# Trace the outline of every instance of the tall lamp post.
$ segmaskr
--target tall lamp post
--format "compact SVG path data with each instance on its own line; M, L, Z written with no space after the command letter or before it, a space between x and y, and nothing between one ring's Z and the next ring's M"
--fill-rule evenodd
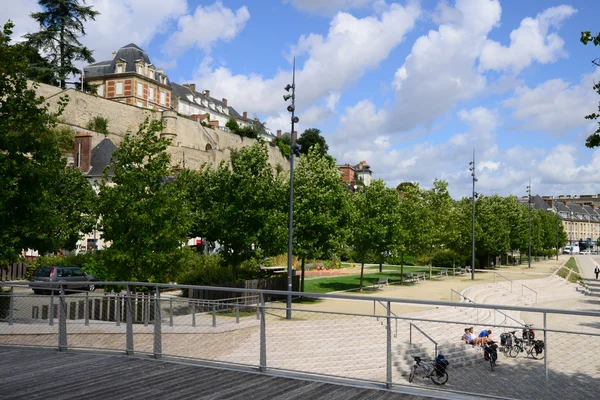
M558 211L557 209L556 216L556 260L560 259L559 258L559 228L558 230L559 222L559 218Z
M529 177L529 184L527 187L528 197L529 219L529 239L528 260L528 266L530 269L531 265L531 240L532 236L531 211L532 206L531 201L531 180Z
M475 208L476 204L475 204L478 194L475 190L475 183L478 181L475 175L475 150L473 150L473 160L469 163L471 167L468 169L471 171L472 181L472 197L473 201L472 208L472 252L471 275L471 279L474 280L475 256Z
M291 94L282 95L285 102L291 99L291 104L286 108L291 114L290 146L292 151L290 155L290 182L289 205L288 247L288 292L286 310L286 319L291 319L292 315L292 297L291 293L293 288L292 283L292 258L293 222L293 201L294 197L293 193L294 171L295 140L294 135L294 125L299 122L299 118L294 115L295 111L295 56L293 62L293 76L292 85L288 84L284 89L289 93L291 89Z

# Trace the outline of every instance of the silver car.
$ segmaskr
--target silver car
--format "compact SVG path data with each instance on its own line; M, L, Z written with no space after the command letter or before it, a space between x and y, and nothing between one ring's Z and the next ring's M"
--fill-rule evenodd
M57 289L59 287L58 283L65 283L65 289L81 289L93 291L95 290L95 276L87 274L77 267L55 266L39 266L34 272L31 277L29 287L33 289L34 293L41 294L50 293L52 289ZM55 282L58 284L52 285L36 285L36 282Z

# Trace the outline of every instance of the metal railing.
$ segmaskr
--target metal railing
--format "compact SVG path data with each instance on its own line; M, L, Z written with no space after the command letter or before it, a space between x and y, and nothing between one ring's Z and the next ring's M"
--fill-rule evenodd
M414 323L410 323L409 326L410 326L409 331L409 343L412 344L412 329L413 327L417 330L423 335L430 341L433 343L435 348L434 353L434 357L437 357L438 353L438 342L437 342L421 329L416 325Z
M508 278L507 278L501 274L495 271L494 272L494 284L496 284L496 276L498 276L502 278L510 283L510 291L512 294L513 288L513 281Z
M591 348L600 347L600 313L595 311L565 310L508 305L478 304L453 290L467 301L462 303L338 294L292 293L296 296L322 299L317 306L293 303L292 320L285 319L287 308L285 302L267 301L276 295L284 299L288 292L230 288L231 299L215 300L182 298L164 294L163 289L194 289L223 292L224 288L128 282L97 282L101 285L122 286L121 293L77 292L67 296L65 284L53 295L33 295L24 282L0 284L0 346L54 347L62 351L81 348L119 351L129 355L148 354L155 357L218 363L229 367L250 366L264 373L275 370L282 374L343 378L359 386L377 383L400 391L407 384L406 376L412 365L412 356L427 352L412 335L413 326L427 338L420 343L434 343L436 356L440 351L448 356L451 366L451 384L441 387L426 384L423 380L411 383L422 389L518 398L531 397L544 398L548 397L577 398L579 389L571 384L572 380L589 378L590 385L585 385L586 394L600 379L600 361L593 352L583 352L573 359L571 343L584 343ZM483 361L480 352L463 350L457 341L465 326L473 325L473 316L452 307L500 312L526 312L542 321L535 334L544 339L544 360L536 360L530 357L502 358L507 378L531 382L527 385L506 385L483 367L472 364ZM385 306L387 323L384 332L368 308L373 300ZM564 317L585 318L587 325L584 333L576 323L572 327L557 325ZM522 329L522 324L498 324L485 322L485 328ZM247 294L255 296L256 304L246 304L235 298ZM133 293L133 289L142 285L150 289L142 293ZM417 315L413 314L415 307L428 308ZM396 320L397 332L392 334L392 319ZM207 307L200 312L195 307L199 304Z
M537 300L538 292L523 284L521 284L522 288L522 296L524 296L524 293L523 288L525 288L529 290L534 293L535 299L534 304L537 304Z
M392 315L394 317L395 321L395 330L394 337L397 337L398 329L398 319L401 317L399 317L394 313L391 310L391 306L389 309L387 305L380 301L376 301L376 302L374 300L374 310L373 315L376 315L375 310L375 303L377 302L378 303L386 309L387 313Z

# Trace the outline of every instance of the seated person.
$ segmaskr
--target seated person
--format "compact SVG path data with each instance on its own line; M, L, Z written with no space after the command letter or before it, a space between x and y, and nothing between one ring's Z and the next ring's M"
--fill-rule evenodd
M462 338L467 344L471 344L472 345L476 344L478 338L473 334L474 329L472 326L471 328L467 328L465 329L465 333Z

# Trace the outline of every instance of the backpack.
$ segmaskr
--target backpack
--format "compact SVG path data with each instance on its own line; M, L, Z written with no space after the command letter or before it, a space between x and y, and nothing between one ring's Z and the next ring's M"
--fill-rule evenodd
M440 354L436 357L435 370L437 376L441 376L445 373L449 363L442 354Z
M534 344L534 348L536 352L536 354L543 352L544 348L544 342L541 340L537 340Z
M512 346L512 336L508 333L503 333L500 335L501 345L502 346L508 346L508 347Z

